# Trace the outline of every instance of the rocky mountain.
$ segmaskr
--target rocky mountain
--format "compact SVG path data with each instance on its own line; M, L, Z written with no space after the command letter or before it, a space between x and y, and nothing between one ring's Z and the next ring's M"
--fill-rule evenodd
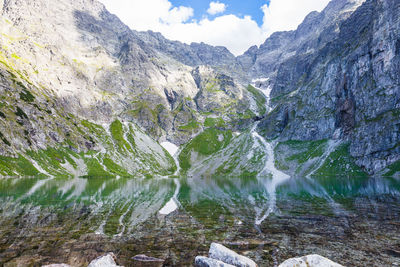
M189 45L176 41L171 41L165 38L162 34L150 31L146 32L135 32L142 41L146 42L146 44L163 53L186 65L194 67L204 65L211 66L220 72L234 77L238 80L245 82L248 80L247 73L235 56L225 47L220 46L216 47L208 45L204 43L192 43Z
M236 59L226 48L194 43L189 45L166 39L160 33L132 31L96 0L2 0L0 4L1 15L0 24L0 88L1 92L0 115L0 175L78 175L82 176L171 175L178 169L172 157L157 142L169 141L181 146L179 160L184 175L256 175L263 172L273 156L277 168L291 174L362 172L395 174L400 157L399 70L399 4L394 0L333 0L324 11L310 13L296 31L274 33L261 47L253 47ZM323 164L329 160L340 162L334 166Z
M295 32L275 34L261 47L252 71L256 73L262 72L271 74L268 86L272 87L271 96L272 112L260 123L259 128L267 138L277 138L282 141L293 140L309 141L335 138L350 141L350 153L356 160L357 164L371 173L375 173L400 159L399 110L400 105L399 62L400 58L399 41L400 19L400 3L396 1L332 1L321 14L311 13ZM273 69L264 69L272 66L268 62L275 53L279 53L287 43L299 45L298 49L291 54L291 46L280 57L280 63ZM310 37L303 39L294 36L307 36L308 29ZM323 25L321 29L318 25Z
M1 132L0 152L4 157L2 173L6 175L48 173L69 172L63 164L71 164L74 169L81 167L77 162L83 157L84 164L88 155L97 154L94 165L111 165L102 167L106 174L119 172L133 174L146 168L151 173L172 173L176 167L171 157L156 143L167 139L179 145L185 143L193 136L202 131L204 121L210 116L223 116L231 128L235 128L238 121L247 121L255 114L249 110L249 99L255 97L231 77L216 69L229 65L233 57L225 48L215 48L214 54L218 54L227 63L221 61L214 66L199 66L217 59L206 55L212 48L203 44L188 46L180 44L171 52L164 43L174 44L153 33L141 33L130 30L115 16L110 14L100 2L90 0L74 1L70 0L44 1L9 0L1 2L1 71L2 75ZM189 54L181 58L178 52L182 46L192 51L193 63ZM23 161L32 172L25 172L26 166L17 169L15 162ZM46 165L56 165L54 170L46 170ZM82 173L91 173L87 165ZM161 40L159 46L154 38ZM42 151L46 159L41 158ZM56 149L54 153L47 150Z
M255 129L246 132L237 137L231 136L231 141L219 142L220 149L216 152L198 149L202 136L190 142L182 152L181 165L188 166L186 159L188 155L196 156L189 161L189 174L254 175L262 173L271 155L257 136L257 132L274 144L275 164L278 168L292 175L360 175L364 172L378 174L399 174L400 145L399 126L400 119L399 52L399 3L395 1L351 0L334 0L321 12L312 12L295 31L274 33L259 47L252 47L236 60L248 74L248 79L253 81L253 85L266 94L270 112L263 116Z

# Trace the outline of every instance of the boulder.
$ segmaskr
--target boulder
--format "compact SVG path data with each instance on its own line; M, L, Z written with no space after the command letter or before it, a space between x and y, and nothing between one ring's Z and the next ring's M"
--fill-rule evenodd
M44 265L41 267L72 267L70 265L66 264L52 264L48 265Z
M112 253L108 253L107 255L99 257L92 261L88 266L89 267L121 267L116 264L115 259L116 258L114 254Z
M315 255L309 255L297 258L292 258L285 261L281 264L280 263L279 267L343 267L343 266L328 259L319 255L313 254Z
M137 267L162 267L164 262L164 260L152 257L149 257L145 255L137 255L131 259L134 261L134 266Z
M214 243L212 243L210 247L209 254L209 258L215 259L238 267L257 267L257 264L252 260L244 256L240 255L233 251L227 248L220 244Z
M195 266L198 267L234 267L234 265L231 265L218 260L205 257L201 256L197 256L195 259Z

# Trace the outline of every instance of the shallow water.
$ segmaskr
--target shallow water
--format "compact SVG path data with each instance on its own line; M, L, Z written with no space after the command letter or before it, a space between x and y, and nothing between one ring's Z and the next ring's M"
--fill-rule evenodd
M210 243L216 241L252 258L261 266L275 266L290 257L314 253L320 254L347 266L400 266L400 180L393 178L350 178L340 177L292 178L282 181L271 196L269 178L243 178L214 177L193 179L79 178L70 179L60 178L45 179L29 178L0 179L0 266L39 266L43 264L64 262L76 266L83 266L104 252L113 251L117 256L121 265L132 266L131 256L142 254L164 258L170 266L190 266L196 255L206 254ZM268 217L259 225L255 224L260 216L269 213ZM171 200L176 206L171 210ZM271 202L274 206L271 215Z

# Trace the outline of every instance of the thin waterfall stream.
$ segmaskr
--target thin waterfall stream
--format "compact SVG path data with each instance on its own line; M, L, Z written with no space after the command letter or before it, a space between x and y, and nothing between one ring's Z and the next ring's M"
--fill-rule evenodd
M258 181L264 186L267 192L269 197L267 210L263 211L258 211L256 216L255 223L256 225L260 225L270 214L276 210L276 188L281 184L290 178L290 176L277 169L275 166L275 161L274 150L273 145L265 140L265 138L258 134L256 131L258 124L257 122L253 127L251 131L252 136L256 141L258 140L264 146L266 155L265 156L265 164L263 169L257 176ZM269 178L270 174L273 177Z
M166 215L170 214L179 208L180 202L179 204L178 196L181 186L178 178L174 178L174 182L176 187L175 190L174 194L172 197L159 212L159 214L164 215ZM174 160L177 168L173 176L174 177L178 176L180 172L180 166L178 157L180 150L177 146L169 142L165 142L161 144L170 154Z

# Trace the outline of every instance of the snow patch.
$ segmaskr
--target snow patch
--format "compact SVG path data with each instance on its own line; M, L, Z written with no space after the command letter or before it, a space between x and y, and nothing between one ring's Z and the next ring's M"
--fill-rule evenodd
M179 149L179 147L174 144L170 142L162 142L161 145L163 148L167 150L172 157L176 154Z
M258 79L253 79L251 85L255 88L260 91L264 94L266 98L266 104L268 114L272 109L270 106L270 95L272 90L272 86L270 84L263 88L260 87L263 83L265 83L269 81L269 78L260 78ZM256 86L259 84L260 86Z
M53 176L43 169L35 160L31 159L30 160L31 162L34 167L41 173L49 177L53 177Z

